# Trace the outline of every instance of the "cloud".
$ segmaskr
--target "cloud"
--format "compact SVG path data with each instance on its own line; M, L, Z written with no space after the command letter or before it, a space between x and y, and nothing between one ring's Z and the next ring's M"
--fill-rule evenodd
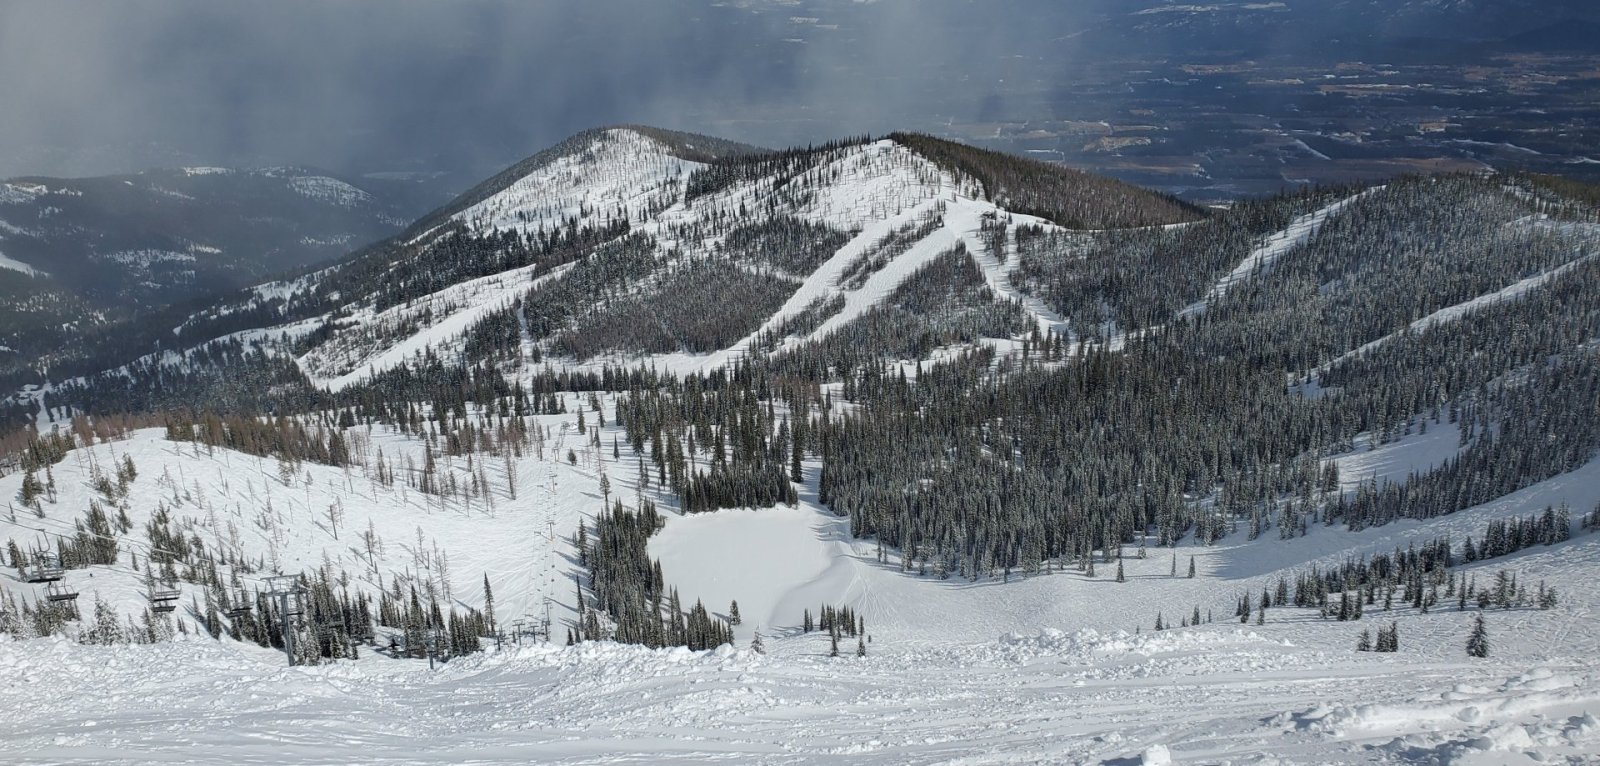
M440 154L498 154L599 123L628 120L673 122L724 97L746 98L748 76L781 86L786 73L775 71L745 41L760 39L765 18L735 8L673 0L536 0L528 3L475 0L275 0L265 3L224 0L158 0L110 3L75 0L20 0L0 7L0 98L8 115L0 124L0 173L33 170L13 165L35 159L96 164L95 154L157 155L166 150L213 161L281 161L364 166L411 158L423 163Z
M9 0L0 7L0 174L92 174L184 163L237 165L308 164L348 171L423 169L490 171L583 128L618 122L641 122L771 144L783 144L981 116L1006 110L1004 81L1010 51L1053 51L1045 27L1062 24L1061 3L1038 0L880 0L806 0L803 4L758 0L177 0Z

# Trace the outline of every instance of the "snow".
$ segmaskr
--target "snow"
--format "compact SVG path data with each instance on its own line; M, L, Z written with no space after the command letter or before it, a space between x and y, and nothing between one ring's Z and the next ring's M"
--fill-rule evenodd
M160 250L156 249L141 249L114 252L100 257L105 260L114 261L124 265L146 269L157 263L178 262L193 262L197 259L192 253Z
M133 531L123 537L120 565L69 571L66 583L81 590L83 606L99 594L125 613L138 614L144 606L142 578L128 568L130 550L143 559L149 548L144 526L159 504L170 508L174 521L213 547L267 563L268 570L312 571L327 563L351 573L353 589L372 591L398 573L423 572L435 546L448 558L448 575L456 602L482 606L481 579L486 572L494 582L500 616L542 616L546 596L559 600L558 618L570 610L573 557L569 539L581 520L600 506L594 455L561 415L536 418L553 432L543 458L525 454L509 478L503 461L489 456L482 465L493 486L492 498L445 501L404 488L403 479L390 488L370 479L362 465L347 470L303 463L284 481L276 460L168 442L161 429L138 430L130 439L75 450L52 470L59 488L57 503L44 502L44 517L14 504L0 516L0 540L13 539L25 549L55 542L54 535L69 535L92 499L115 507L92 488L92 476L127 455L140 471L126 500ZM353 430L349 436L358 456L370 466L381 448L392 469L401 475L406 456L420 466L422 443L381 428L368 435ZM384 548L372 559L357 540L371 523ZM17 498L22 475L0 476L0 497ZM8 577L0 579L0 589L33 598L35 588ZM465 457L440 461L468 481ZM343 511L337 526L328 522L325 509L336 503ZM569 446L584 460L574 467L563 460ZM443 590L446 576L422 575ZM247 584L256 588L258 575L246 575ZM196 592L186 585L184 604ZM514 478L516 498L507 490Z
M4 220L0 220L0 231L10 235L19 236L26 236L30 237L35 236L33 232L25 228L16 226Z
M528 291L549 280L558 279L572 267L568 263L534 279L529 278L540 266L528 266L464 282L416 300L375 313L365 309L352 317L354 326L386 327L409 322L420 324L431 313L432 321L411 335L382 340L369 340L356 333L346 333L304 354L297 361L316 385L335 392L365 379L375 372L384 372L412 359L427 349L448 350L456 345L465 332L486 316L509 305Z
M0 183L0 204L11 205L26 204L35 200L43 190L41 186L33 184Z
M319 176L301 176L288 179L288 186L297 193L308 198L341 207L353 207L372 202L372 196L363 190L336 179Z
M636 131L618 127L604 132L588 150L558 159L520 179L503 190L454 216L478 232L511 230L529 232L566 226L571 218L583 224L602 223L621 209L634 221L676 195L670 190L700 164L677 158L663 144Z
M1378 444L1371 434L1362 434L1355 439L1356 449L1333 457L1327 461L1338 465L1341 491L1353 492L1363 482L1375 482L1380 485L1390 482L1403 483L1410 475L1424 473L1458 455L1464 447L1460 442L1460 431L1454 424L1443 421L1436 423L1429 420L1427 433L1413 433L1387 443Z
M1350 652L1285 644L1250 630L1210 627L1157 634L1048 633L935 651L901 651L874 644L866 658L821 656L819 641L774 641L768 655L726 648L704 653L597 644L574 647L514 646L429 669L426 662L368 659L292 670L268 652L242 652L201 639L134 647L83 647L56 639L0 643L0 671L19 681L7 695L13 708L0 732L0 751L17 764L271 763L486 764L754 763L758 764L1277 763L1390 762L1410 753L1453 753L1450 762L1507 763L1509 758L1584 759L1600 742L1592 710L1599 704L1593 673L1574 663L1537 667Z
M880 564L873 542L849 538L847 521L815 503L816 463L807 464L800 505L669 517L649 546L671 585L720 614L737 598L743 615L736 648L701 653L602 644L508 646L439 666L375 655L319 667L285 668L280 654L249 645L195 638L150 646L84 647L60 638L0 641L0 672L15 680L0 733L0 761L11 763L627 763L1136 763L1168 756L1174 763L1383 761L1418 752L1493 764L1527 752L1554 759L1594 753L1600 738L1593 714L1600 704L1599 636L1590 629L1600 589L1587 574L1600 565L1600 534L1471 565L1480 582L1501 566L1561 588L1562 605L1553 610L1490 611L1491 658L1469 661L1460 650L1471 621L1451 608L1396 612L1405 648L1395 655L1351 652L1359 626L1324 623L1310 610L1274 608L1263 626L1228 624L1232 599L1313 564L1327 565L1447 534L1458 541L1494 518L1533 513L1560 501L1585 510L1600 501L1599 461L1499 500L1440 519L1402 522L1354 533L1319 526L1300 539L1226 537L1215 545L1125 550L1126 583L1115 583L1113 563L1091 579L1072 569L970 582L901 572L892 550ZM300 466L285 484L273 460L167 442L159 429L71 453L52 470L62 495L41 520L25 509L0 518L0 534L26 546L44 531L66 533L94 493L88 478L125 454L140 468L127 502L134 526L123 549L138 549L143 523L160 502L190 534L293 571L330 562L351 572L355 591L378 587L354 537L371 523L384 543L375 567L385 577L419 568L418 555L436 549L448 560L453 600L479 606L479 577L493 578L500 620L540 617L548 596L558 627L572 616L573 529L599 507L598 468L611 462L608 449L589 451L569 415L536 418L552 435L545 455L518 458L514 500L500 459L485 459L495 501L443 502L370 482L363 467ZM1454 430L1438 426L1373 450L1338 456L1346 473L1397 476L1454 448ZM853 605L867 620L868 657L827 657L827 637L799 632L801 612L824 604ZM139 575L120 565L70 571L67 583L133 614L144 605ZM358 456L420 454L419 442L383 429L348 432ZM1155 612L1175 620L1197 605L1220 621L1195 628L1151 632ZM617 497L633 497L631 455L607 467ZM321 513L333 501L345 508L337 538ZM32 598L33 589L5 574L0 588ZM1194 555L1199 577L1169 576L1174 554L1181 573ZM0 496L14 498L21 476L0 477ZM609 396L602 445L618 433ZM768 654L744 649L759 628Z
M45 273L27 264L8 257L2 252L0 252L0 269L8 269L20 272L31 277L40 276L45 276Z
M1360 199L1386 188L1378 185L1295 219L1284 230L1263 238L1256 248L1229 273L1215 284L1204 299L1184 309L1179 315L1186 317L1203 313L1207 304L1223 296L1235 285L1244 282L1269 269L1280 258L1309 241L1326 221Z

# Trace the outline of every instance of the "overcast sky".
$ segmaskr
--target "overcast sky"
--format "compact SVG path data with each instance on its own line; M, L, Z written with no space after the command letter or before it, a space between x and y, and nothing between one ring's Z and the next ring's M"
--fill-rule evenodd
M347 171L494 168L587 127L620 122L648 123L764 143L784 143L882 131L930 119L927 93L896 84L928 62L968 61L970 66L996 47L1001 30L964 27L958 36L922 2L890 1L862 7L853 0L815 0L829 16L871 12L873 23L826 31L772 0L129 0L0 0L0 175L36 174L82 175L197 162L234 165L309 164ZM974 113L995 103L981 76L958 85L960 110ZM950 2L968 14L971 2Z

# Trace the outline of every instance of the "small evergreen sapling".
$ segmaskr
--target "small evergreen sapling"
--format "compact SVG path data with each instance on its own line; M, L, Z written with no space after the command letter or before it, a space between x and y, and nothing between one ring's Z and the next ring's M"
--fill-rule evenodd
M1469 657L1478 658L1486 658L1489 653L1489 645L1484 617L1481 612L1476 615L1473 627L1466 645L1466 651Z

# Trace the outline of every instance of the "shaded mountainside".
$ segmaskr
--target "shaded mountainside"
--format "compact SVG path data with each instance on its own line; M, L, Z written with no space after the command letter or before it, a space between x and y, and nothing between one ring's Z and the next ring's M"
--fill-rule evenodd
M0 183L0 291L8 299L0 313L0 345L14 350L0 353L0 374L9 379L22 370L62 366L68 370L84 360L83 348L107 333L117 334L136 315L143 324L162 321L156 313L169 306L191 307L270 276L333 260L366 242L392 233L404 224L400 206L390 200L396 190L392 184L372 184L370 189L314 171L294 168L243 171L218 168L188 168L88 179L18 178Z

